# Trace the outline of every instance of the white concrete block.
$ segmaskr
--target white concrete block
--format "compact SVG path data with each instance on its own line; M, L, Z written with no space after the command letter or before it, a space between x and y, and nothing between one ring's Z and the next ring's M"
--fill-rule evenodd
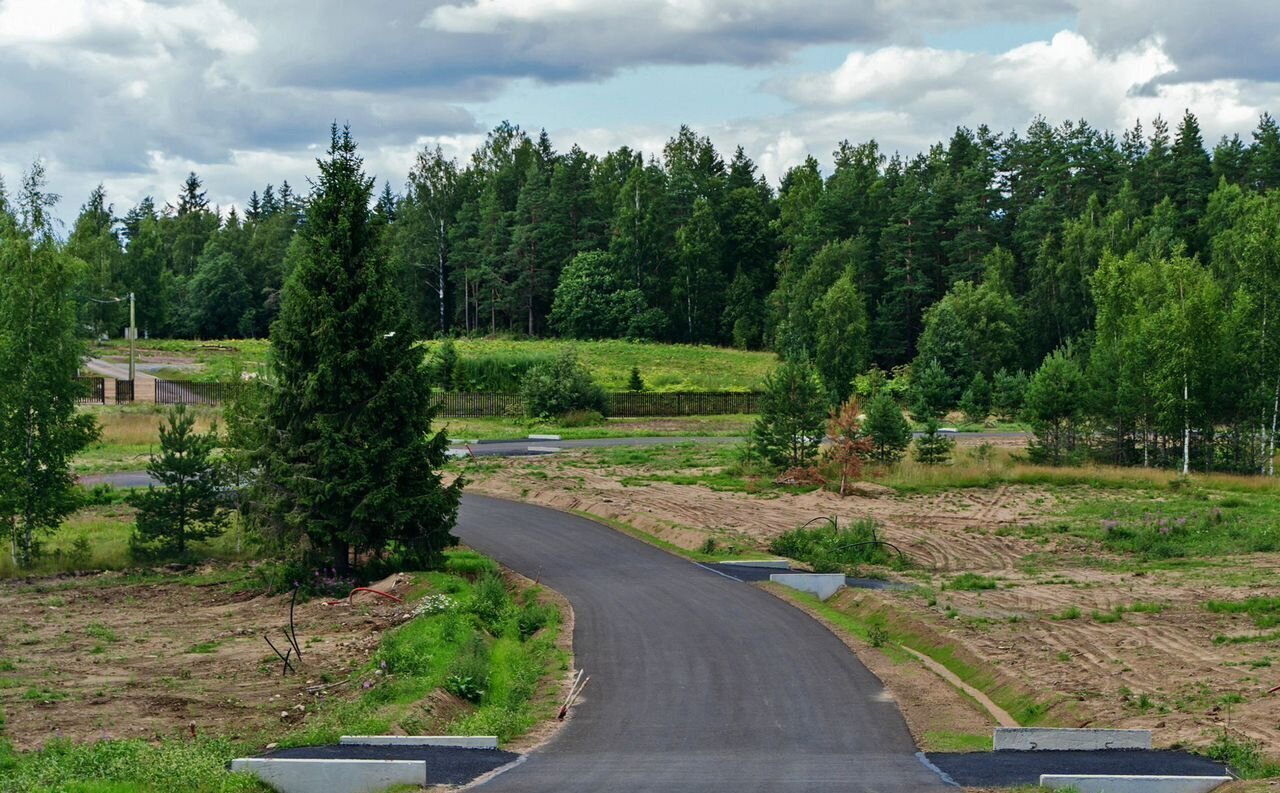
M561 441L561 435L545 434L531 434L526 437L530 440L551 441Z
M786 559L765 559L763 560L730 560L718 562L720 564L731 565L788 570L790 569L790 561Z
M1100 775L1045 774L1040 776L1040 785L1051 790L1071 789L1080 793L1205 793L1233 780L1228 776L1146 776Z
M379 735L377 736L341 736L339 743L343 745L392 746L434 746L492 750L498 748L498 738L494 736L393 736Z
M231 771L251 774L281 793L377 793L395 785L426 785L426 762L417 760L313 759L264 757L234 759L231 764Z
M845 586L845 576L841 574L790 573L786 574L770 574L770 581L795 589L815 594L819 599L824 601L832 596L841 588Z
M1090 750L1127 749L1149 750L1153 748L1151 731L1138 729L1044 728L998 727L994 731L993 746L996 751L1009 750Z

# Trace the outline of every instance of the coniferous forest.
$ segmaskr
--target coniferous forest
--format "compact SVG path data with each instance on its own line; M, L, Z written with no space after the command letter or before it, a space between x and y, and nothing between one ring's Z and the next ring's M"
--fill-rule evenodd
M810 157L772 186L739 147L731 156L685 126L652 156L624 147L599 157L503 123L465 163L425 149L398 191L387 179L375 203L380 252L394 266L418 336L479 334L644 339L776 350L785 359L813 361L831 405L848 398L858 378L889 382L918 415L950 408L1021 415L1038 426L1033 453L1049 461L1089 457L1115 463L1270 473L1280 408L1280 191L1280 124L1264 115L1250 135L1205 144L1196 116L1188 112L1172 127L1160 118L1114 133L1079 121L1053 125L1040 118L1018 133L963 129L914 157L886 153L874 142L839 144L827 173ZM120 334L125 309L86 298L138 292L138 325L147 335L210 338L265 336L276 316L282 287L300 253L298 232L308 197L285 183L255 190L239 211L211 206L199 176L191 174L172 203L149 197L119 216L101 187L91 194L60 245L85 264L79 311L87 335ZM0 199L9 216L20 214L19 201Z

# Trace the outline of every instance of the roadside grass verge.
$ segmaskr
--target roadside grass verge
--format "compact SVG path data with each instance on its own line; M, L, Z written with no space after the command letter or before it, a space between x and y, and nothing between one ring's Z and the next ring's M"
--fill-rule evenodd
M752 549L739 548L732 544L721 545L718 541L710 546L705 544L698 550L686 549L662 539L622 521L598 515L587 511L572 509L568 513L599 523L677 556L696 562L705 563L713 563L727 561L745 561L771 559L775 557L768 553Z
M560 610L542 598L538 587L516 592L498 575L492 561L466 550L449 552L444 572L419 573L415 580L425 594L418 617L384 634L380 647L367 666L353 675L361 694L354 699L334 700L324 704L299 730L279 740L283 747L335 742L343 734L383 734L397 727L411 734L493 734L505 742L519 736L555 709L554 697L547 699L544 682L550 676L568 669L568 657L556 647L561 627Z
M828 621L867 643L876 645L893 660L903 660L911 658L901 647L907 647L929 657L950 671L965 683L982 692L1023 726L1072 726L1078 721L1070 711L1070 702L1060 697L1049 697L1002 676L983 660L884 602L869 595L847 595L834 601L822 602L812 595L785 589L774 585L766 585L767 589L789 600L798 601Z

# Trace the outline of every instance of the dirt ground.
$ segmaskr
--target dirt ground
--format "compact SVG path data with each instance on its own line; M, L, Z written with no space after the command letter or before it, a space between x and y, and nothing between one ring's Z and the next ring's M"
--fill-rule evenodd
M1280 642L1217 643L1214 637L1258 635L1248 615L1211 614L1202 606L1206 600L1280 596L1280 554L1257 554L1179 568L1137 570L1100 564L1100 554L1076 538L1027 537L1020 529L1054 517L1076 500L1118 496L1084 488L1001 487L904 496L871 485L844 499L827 492L757 495L658 482L624 487L622 479L643 471L598 466L589 454L570 453L548 458L515 458L470 478L469 490L589 513L621 521L677 546L696 550L711 536L723 546L762 550L773 537L814 517L836 514L843 519L876 518L888 540L902 547L915 564L908 578L924 587L915 593L875 594L885 605L993 666L999 675L1055 704L1051 718L1066 726L1152 727L1159 745L1207 745L1224 727L1262 742L1265 752L1280 756L1280 694L1265 693L1280 682ZM895 690L911 721L942 721L928 729L985 729L984 717L945 709L937 702L911 703L920 696L909 678ZM945 587L961 571L997 578L995 590L955 591ZM1107 612L1141 602L1159 604L1160 611L1125 612L1115 622Z
M0 588L0 672L0 703L7 718L6 735L21 750L32 749L57 736L81 741L102 738L144 738L197 732L238 737L252 736L265 728L296 722L325 692L306 689L344 680L376 648L381 631L407 618L407 608L372 596L357 596L355 606L326 606L320 598L298 605L294 619L304 658L297 674L281 675L282 664L262 637L268 634L283 653L288 644L283 631L288 624L289 597L238 591L226 584L201 586L184 583L120 584L116 573L89 577L6 581Z

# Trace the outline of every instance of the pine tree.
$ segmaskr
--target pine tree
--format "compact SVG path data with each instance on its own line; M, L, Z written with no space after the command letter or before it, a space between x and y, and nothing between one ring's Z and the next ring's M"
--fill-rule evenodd
M153 554L182 556L187 552L189 544L219 536L225 529L227 517L221 491L226 480L223 464L213 456L220 442L216 425L207 434L195 431L195 417L180 404L170 411L160 430L160 454L151 456L147 471L160 486L149 486L146 490L132 494L129 501L137 510L135 526L130 545L134 553L145 556Z
M967 422L980 424L985 422L990 413L992 404L992 396L991 385L982 371L977 371L961 397L959 405L960 410L964 413Z
M931 417L926 422L923 434L915 440L915 449L914 456L917 462L926 465L938 465L948 463L953 453L955 445L955 440L946 434L939 431L939 424L936 418Z
M991 405L996 415L1003 420L1008 421L1015 419L1022 411L1027 383L1026 374L1021 370L1011 373L1006 368L1002 368L995 373L992 383Z
M954 380L942 367L937 359L930 359L926 362L918 362L912 367L910 399L909 405L912 414L919 420L941 417L955 404L956 389Z
M1076 423L1084 403L1083 376L1077 363L1069 350L1058 350L1047 357L1028 384L1025 400L1025 414L1035 433L1029 447L1032 459L1056 465L1063 463L1076 448Z
M75 481L70 469L71 458L97 437L97 427L92 416L75 412L79 387L74 380L85 349L76 336L76 308L71 298L83 265L60 250L52 231L50 211L57 197L46 191L43 166L37 161L26 176L17 203L21 221L0 238L0 529L9 535L13 562L27 568L39 554L39 535L54 530L76 508Z
M266 442L260 456L262 513L281 540L305 539L341 573L350 568L351 551L379 553L391 547L411 553L424 563L433 561L450 542L461 493L461 480L445 487L440 477L448 442L443 432L431 432L434 413L429 375L411 333L393 271L383 255L369 208L372 180L366 177L349 130L335 128L298 236L299 260L285 287L280 316L272 328L272 354L276 378L265 408Z
M874 459L882 464L891 464L900 459L910 445L912 437L911 430L899 404L882 388L871 400L866 409L866 417L861 428L872 444L871 454Z
M807 362L787 361L766 376L759 407L760 413L753 427L750 442L754 450L771 464L781 468L809 465L816 455L826 422L825 399L814 368Z

